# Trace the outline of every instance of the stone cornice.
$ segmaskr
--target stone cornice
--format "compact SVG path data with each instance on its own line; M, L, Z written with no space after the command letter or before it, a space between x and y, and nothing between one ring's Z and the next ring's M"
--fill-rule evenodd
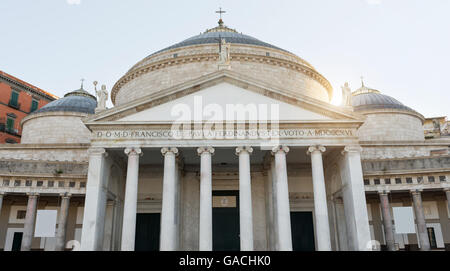
M413 111L404 110L398 109L375 109L373 110L366 110L356 111L360 114L366 115L375 114L393 114L391 113L397 114L401 114L413 116L418 118L421 120L422 124L426 121L425 120L424 116L417 112Z
M208 54L203 54L184 56L180 56L176 58L165 59L139 67L126 73L123 77L118 80L111 90L111 99L113 104L115 104L115 99L118 92L122 86L134 79L139 77L144 74L167 67L189 63L209 61L218 62L218 54L210 53ZM330 98L332 96L332 87L325 77L313 69L302 64L287 60L273 57L253 54L247 54L231 53L231 62L236 61L258 62L270 65L275 65L300 72L320 83L328 92Z
M450 145L450 140L446 141L436 142L429 142L428 140L420 141L410 141L404 140L406 141L360 141L360 145L363 147L397 147L424 146L432 146L449 147Z
M396 158L375 159L363 159L362 162L377 162L390 161L390 162L394 161L398 161L415 160L432 159L436 159L443 158L450 159L450 156L446 155L448 156L428 156L414 157Z
M23 118L20 124L23 128L24 123L32 119L43 117L54 116L62 117L67 116L71 116L83 118L88 117L90 114L78 112L69 112L58 111L54 112L46 112L30 114Z
M0 173L0 178L4 178L5 179L13 177L17 179L24 179L29 178L47 180L51 179L60 180L81 179L87 179L87 174L82 175L76 174L64 174L58 175L41 173L35 174L12 173L8 173L8 174L4 173Z
M182 47L175 48L157 53L152 54L146 57L134 65L126 73L132 72L151 63L155 63L162 60L167 59L174 59L172 55L176 54L180 56L191 56L205 54L212 54L217 57L218 51L217 44L201 44L197 45L193 45ZM277 59L286 59L292 61L297 62L302 65L306 66L314 70L315 69L310 63L294 54L287 51L257 45L243 44L234 44L231 48L231 54L242 54L242 51L250 50L254 53L251 55L256 55L265 56L267 52L275 54ZM271 55L273 57L275 56Z
M48 94L32 88L3 74L1 72L0 74L0 79L1 79L9 83L14 85L17 88L21 88L19 89L24 90L30 92L35 95L39 96L51 102L52 101L56 100L58 97L54 96L54 97Z
M80 149L85 150L89 149L90 145L91 144L0 144L0 150L38 150L36 149L45 150L54 150L54 149L59 150L66 149L64 150L71 149Z
M446 175L450 173L450 168L435 168L431 169L420 169L402 170L380 171L369 171L363 170L363 175L369 177L381 176L380 178L383 176L390 176L411 175L418 175L427 174Z

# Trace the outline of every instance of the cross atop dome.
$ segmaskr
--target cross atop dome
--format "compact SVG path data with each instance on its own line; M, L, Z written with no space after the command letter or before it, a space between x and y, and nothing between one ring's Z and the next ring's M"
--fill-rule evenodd
M220 16L220 18L218 22L219 26L223 26L224 23L222 19L222 14L226 13L226 11L223 11L221 7L218 9L220 10L215 12L218 13Z

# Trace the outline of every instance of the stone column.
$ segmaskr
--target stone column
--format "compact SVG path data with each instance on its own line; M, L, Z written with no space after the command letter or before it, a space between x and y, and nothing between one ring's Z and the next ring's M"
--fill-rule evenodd
M317 251L331 251L331 242L329 221L328 214L327 199L323 166L322 153L326 151L325 147L321 146L313 146L308 148L307 154L311 154L312 173L313 185L314 199L315 219L317 239Z
M416 221L418 233L420 248L421 251L429 251L430 249L430 244L425 218L422 201L421 192L420 190L412 190L411 193L413 201L414 210L415 210Z
M253 223L252 208L251 177L250 160L250 156L253 151L252 147L236 147L236 153L239 157L239 201L240 223L240 247L241 251L253 251Z
M292 238L290 216L289 196L287 172L286 155L289 151L289 148L286 146L278 146L272 149L272 153L275 158L275 199L277 227L277 234L276 232L277 239L277 246L280 251L292 251Z
M450 210L450 188L447 188L444 190L446 195L447 201L448 210ZM1 210L1 205L0 207L0 212Z
M177 189L178 191L177 176L176 157L178 154L178 148L162 148L161 151L164 157L164 166L163 189L161 221L160 244L160 251L173 251L177 250L177 220L176 218L178 214L177 205Z
M28 196L28 201L25 220L23 236L21 246L21 251L30 251L31 249L32 241L34 233L35 222L36 218L36 211L37 207L38 195L37 193L29 193Z
M270 168L271 164L268 164L266 180L265 181L265 195L266 221L266 225L267 229L266 233L267 243L267 250L271 251L275 250L275 239L274 222L273 201L272 182L273 178L272 177L272 173Z
M136 147L131 148L126 148L124 152L128 155L128 161L126 182L124 206L121 249L123 251L134 251L135 247L136 218L137 206L138 181L139 169L139 157L142 153L141 149Z
M347 231L345 213L345 208L343 203L343 199L340 197L336 197L335 200L335 209L336 215L335 213L338 237L338 241L339 251L347 251L349 250L348 246Z
M274 252L279 250L278 235L278 222L277 207L276 202L277 204L276 187L276 172L275 161L274 157L272 157L271 162L271 187L272 195L271 199L272 205L273 229L272 231L273 235L272 239L273 247Z
M0 192L0 216L1 218L1 214L2 208L3 200L5 193L4 192Z
M390 208L391 210L388 196L388 192L384 191L379 193L381 208L383 223L385 236L386 244L388 251L395 251L395 242L393 226L392 222L392 218Z
M103 237L104 229L107 194L107 183L105 161L108 154L104 148L93 148L88 150L89 156L89 164L86 190L85 203L81 241L81 251L93 251L102 250L103 244Z
M360 153L363 149L359 146L346 146L342 152L343 157L339 162L340 171L342 183L342 189L345 213L347 230L348 244L348 249L350 250L363 251L372 249L370 243L371 238L370 233L366 201Z
M67 194L61 194L61 200L60 211L58 219L58 226L57 230L56 237L55 251L64 251L65 247L66 240L66 236L67 222L70 203L70 199L71 195L66 193Z
M211 157L214 152L214 148L210 147L201 147L196 150L200 156L201 161L200 168L200 211L199 234L199 251L212 251L212 183L212 172Z

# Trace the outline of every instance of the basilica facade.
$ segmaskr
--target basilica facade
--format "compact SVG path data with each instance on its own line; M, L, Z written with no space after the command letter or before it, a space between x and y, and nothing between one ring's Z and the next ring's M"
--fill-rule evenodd
M148 56L133 66L113 87L107 97L104 88L95 96L82 87L46 105L22 120L22 144L0 145L0 250L114 250L259 251L280 250L284 251L413 250L444 250L450 246L450 136L424 137L424 116L393 98L364 85L352 92L347 84L343 87L344 101L340 107L330 104L333 92L331 85L311 64L296 55L225 26L221 19L218 26ZM57 224L54 237L36 237L35 230L38 210L57 210ZM395 226L392 207L413 206L415 233L399 233ZM104 102L109 96L115 106L107 110Z

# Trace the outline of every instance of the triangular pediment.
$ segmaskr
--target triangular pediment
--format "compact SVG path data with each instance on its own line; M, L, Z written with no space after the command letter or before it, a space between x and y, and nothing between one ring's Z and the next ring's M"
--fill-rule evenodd
M333 121L337 120L348 121L361 121L362 117L352 112L315 99L298 94L277 89L259 82L255 82L245 76L226 70L222 70L172 88L158 92L123 105L99 113L84 121L88 126L95 123L116 122L163 123L177 121L196 121L201 113L203 121L214 120L234 121L253 120L255 116L259 120L266 118L270 121L276 118L281 122L324 121Z
M264 119L277 118L282 121L309 120L331 120L331 118L312 111L306 110L300 107L252 92L226 82L223 82L218 84L163 104L136 113L117 120L120 121L135 121L142 122L149 121L153 122L160 121L164 122L181 121L194 121L196 116L202 115L204 120L210 120L239 121Z

